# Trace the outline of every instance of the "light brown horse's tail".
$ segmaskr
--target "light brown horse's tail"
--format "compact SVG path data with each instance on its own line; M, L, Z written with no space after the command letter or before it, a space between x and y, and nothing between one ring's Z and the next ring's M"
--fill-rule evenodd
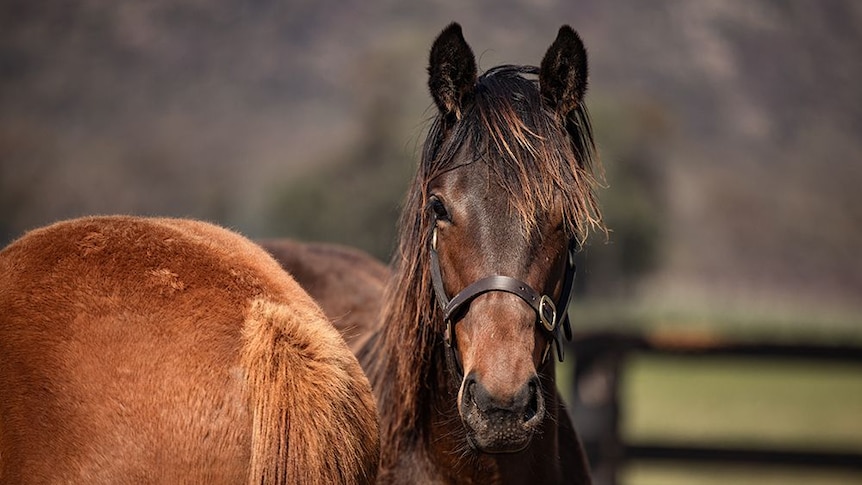
M379 441L376 408L368 381L355 358L336 331L314 305L283 305L257 299L252 305L244 329L243 363L246 371L253 418L252 449L249 484L354 484L373 483L376 478L379 455Z

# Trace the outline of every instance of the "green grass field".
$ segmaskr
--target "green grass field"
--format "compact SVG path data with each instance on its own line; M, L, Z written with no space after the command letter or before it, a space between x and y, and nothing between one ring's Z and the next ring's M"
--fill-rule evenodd
M656 466L643 464L630 466L620 477L620 483L624 485L746 485L750 484L763 485L855 485L862 484L862 475L849 472L837 472L800 469L778 469L755 467L738 467L732 468L711 466L669 465Z
M623 431L626 439L632 442L660 440L677 444L693 443L778 449L813 448L862 452L862 366L792 361L764 361L716 358L690 359L638 355L630 360L623 384ZM625 485L723 484L862 484L862 473L750 467L738 468L643 463L631 465L621 476Z

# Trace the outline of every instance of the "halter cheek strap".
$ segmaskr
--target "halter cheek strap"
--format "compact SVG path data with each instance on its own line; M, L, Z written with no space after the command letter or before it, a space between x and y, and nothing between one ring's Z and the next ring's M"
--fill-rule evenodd
M454 346L453 324L461 308L478 296L487 292L500 291L516 295L533 308L537 316L537 321L554 342L559 360L562 362L564 358L564 350L561 340L560 329L562 328L567 340L571 340L572 334L568 313L568 305L573 289L573 283L576 271L574 257L576 246L574 240L569 243L563 286L560 296L560 300L556 303L547 295L540 294L524 282L508 276L494 275L483 278L469 285L449 300L445 290L436 247L437 243L436 228L432 234L430 248L431 273L433 285L438 303L442 311L446 327L444 334L444 341L450 348ZM543 361L547 359L549 348L545 349Z

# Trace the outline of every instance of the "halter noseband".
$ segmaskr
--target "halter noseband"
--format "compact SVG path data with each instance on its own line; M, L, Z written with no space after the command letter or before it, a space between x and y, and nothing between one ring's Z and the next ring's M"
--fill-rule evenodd
M494 291L506 292L518 296L534 309L537 315L537 321L554 342L559 362L564 360L564 352L560 332L561 327L567 340L572 340L572 333L568 311L568 305L574 288L573 284L576 272L575 259L576 242L573 238L569 244L563 285L559 300L556 304L548 295L541 294L524 282L508 276L494 275L482 278L467 286L450 299L445 290L437 252L437 231L435 227L431 237L430 246L431 277L437 300L442 311L446 327L443 340L450 349L454 347L453 323L460 309L479 295ZM543 362L547 360L549 347L545 349Z

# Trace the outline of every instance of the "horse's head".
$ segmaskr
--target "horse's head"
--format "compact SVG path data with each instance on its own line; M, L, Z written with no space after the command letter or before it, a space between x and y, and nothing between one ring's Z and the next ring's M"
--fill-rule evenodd
M514 452L526 447L545 417L545 399L538 375L550 361L550 348L559 337L573 271L570 251L587 223L596 221L588 166L593 145L582 101L587 82L586 51L574 30L564 25L539 68L500 66L477 77L476 63L457 23L441 32L431 49L429 88L440 111L425 146L422 163L429 257L437 297L446 326L445 334L451 373L461 379L457 405L471 445L484 452ZM538 81L525 77L538 74Z

